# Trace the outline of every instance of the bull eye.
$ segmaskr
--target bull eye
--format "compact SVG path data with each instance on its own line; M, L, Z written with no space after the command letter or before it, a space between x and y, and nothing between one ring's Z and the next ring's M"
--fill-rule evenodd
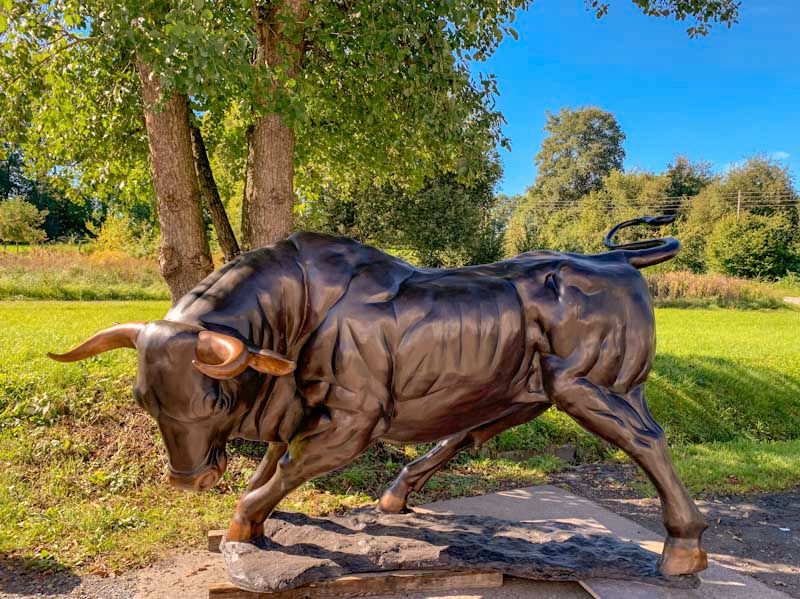
M225 386L217 384L214 389L206 393L203 399L203 403L210 406L214 413L228 412L232 409L233 403L233 396Z

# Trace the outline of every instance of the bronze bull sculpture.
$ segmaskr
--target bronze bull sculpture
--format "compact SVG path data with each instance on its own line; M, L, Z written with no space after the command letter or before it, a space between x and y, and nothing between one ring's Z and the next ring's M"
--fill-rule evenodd
M262 534L264 521L287 494L309 480L346 465L378 440L402 443L440 442L430 452L406 466L380 500L379 508L390 513L404 510L410 492L420 489L440 467L461 450L540 415L555 404L588 430L625 451L648 474L660 496L667 535L659 567L664 575L682 575L706 569L707 559L699 538L707 525L672 466L664 433L647 408L643 389L655 352L654 318L647 286L638 269L668 260L679 252L680 242L670 237L614 246L613 235L622 227L643 223L655 226L670 222L671 217L647 217L619 224L604 238L610 252L591 256L537 250L494 264L452 269L420 269L354 240L302 232L273 246L245 253L211 274L158 321L121 324L101 331L68 353L49 357L66 362L84 359L121 346L138 350L138 370L133 392L137 402L157 420L168 454L171 483L199 491L213 486L226 469L226 440L236 437L271 443L237 507L226 539L245 541Z

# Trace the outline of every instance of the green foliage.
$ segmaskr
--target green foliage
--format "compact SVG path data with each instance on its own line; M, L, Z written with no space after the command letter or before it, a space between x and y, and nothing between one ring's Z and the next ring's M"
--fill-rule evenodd
M47 235L41 227L47 215L47 211L41 211L32 204L19 197L13 197L0 202L0 240L9 243L37 243L46 239Z
M638 216L647 211L647 205L662 196L671 183L666 176L647 173L624 173L614 170L604 178L600 189L591 192L576 200L572 206L554 205L552 201L536 187L529 189L519 201L507 227L504 245L506 257L526 251L545 249L585 253L593 253L603 251L602 239L607 231L618 222ZM634 238L638 233L634 231L624 231L620 237L623 241Z
M720 177L711 177L707 164L690 162L679 156L664 174L613 171L603 178L600 187L583 195L568 205L552 199L536 185L518 199L505 234L504 249L506 257L537 248L586 253L603 251L602 237L614 224L640 215L658 213L678 213L677 223L657 233L676 236L682 241L682 249L677 257L656 269L704 273L710 270L731 276L775 279L797 270L800 263L800 229L798 218L798 199L793 180L784 166L761 157L752 158ZM650 233L644 229L636 228L621 232L620 241L632 241Z
M23 157L19 151L9 150L5 158L0 157L0 197L5 199L15 196L21 197L38 208L48 213L42 226L49 239L53 239L85 236L88 232L86 223L94 218L92 202L87 199L77 200L66 197L51 189L47 184L30 177L26 173Z
M298 228L316 230L348 236L386 248L414 251L414 262L424 266L439 267L490 262L500 258L505 215L495 209L494 186L499 176L499 168L493 159L484 162L484 176L471 184L461 183L454 174L442 174L426 182L420 190L412 192L397 186L369 187L347 198L327 193L307 202L297 222Z
M691 16L694 20L693 24L686 29L690 37L701 37L708 34L713 23L720 23L730 27L737 22L739 8L742 0L633 0L634 4L640 8L644 14L656 17L671 17L682 22ZM604 16L609 11L609 3L603 0L586 0L586 4L594 10L598 18Z
M756 214L768 215L777 212L794 212L791 207L779 206L775 204L789 204L792 200L797 201L797 193L794 187L794 182L787 166L778 161L760 156L755 156L728 171L720 181L720 185L715 190L719 196L725 197L727 206L735 207L738 200L738 193L742 192L742 200L744 208ZM752 206L751 195L758 195L758 203L769 205Z
M91 230L96 236L91 245L93 251L108 252L118 252L138 258L146 257L155 258L158 252L158 240L157 231L147 222L136 222L125 214L114 215L110 213L99 228L91 227Z
M231 129L217 140L243 148L245 130L261 113L276 112L295 130L297 189L309 194L329 183L342 187L365 181L417 186L437 168L469 180L473 165L500 140L500 114L490 106L497 85L491 76L473 78L468 69L469 61L486 59L508 31L516 9L527 4L527 0L436 2L411 8L399 2L312 3L305 21L294 22L281 6L270 7L284 24L288 41L304 40L303 68L293 73L281 59L268 68L251 68L255 39L251 3L185 2L162 5L137 0L115 3L72 1L34 6L27 2L12 0L4 11L5 22L0 74L8 84L0 103L3 135L17 143L42 172L60 166L61 180L75 182L81 191L124 203L151 196L150 184L138 177L146 174L146 148L135 62L137 56L152 65L165 90L188 95L208 128L218 124ZM229 122L235 112L239 122ZM291 51L282 45L279 54Z
M800 255L792 244L797 234L795 226L784 214L775 214L768 216L745 213L739 217L732 215L723 218L717 223L707 241L706 251L709 268L713 271L732 276L751 278L777 279L792 271L800 269Z
M681 196L694 196L698 194L714 180L710 162L691 162L686 156L677 156L673 162L668 165L665 174L669 181L669 185L666 191L667 197L674 198Z
M77 0L49 3L8 0L0 6L0 138L20 149L33 172L46 173L50 188L80 204L90 198L115 212L153 205L136 58L151 64L166 93L177 92L191 99L193 111L200 118L226 204L233 209L240 200L246 130L265 112L277 112L295 133L295 185L301 197L314 198L331 188L348 197L366 185L417 190L440 173L452 173L468 186L480 181L485 153L504 141L500 129L502 117L493 105L497 82L492 75L471 75L470 64L487 59L506 35L518 37L512 26L516 11L529 5L529 0L439 0L422 4L394 1L313 2L300 20L288 14L285 2L257 3L257 11L272 12L285 33L286 43L278 44L276 60L261 68L251 68L255 46L253 3L216 0L184 0L167 4L130 0L113 3ZM666 2L634 1L646 14L695 19L689 33L704 34L711 22L735 23L737 8L733 2L671 0ZM302 41L302 69L287 68L286 56ZM589 3L599 16L606 13L606 3ZM595 132L615 134L598 120Z
M557 114L547 113L545 131L547 135L535 159L538 169L535 187L543 196L552 201L571 202L601 187L604 178L614 170L621 170L625 154L622 146L625 136L612 113L593 107L587 107L575 110L564 108Z

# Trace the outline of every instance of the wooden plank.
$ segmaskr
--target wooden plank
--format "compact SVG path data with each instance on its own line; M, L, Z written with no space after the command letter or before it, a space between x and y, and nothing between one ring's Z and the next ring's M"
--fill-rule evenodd
M292 589L267 593L242 590L230 583L215 584L209 587L208 599L324 599L418 592L439 592L464 589L485 588L495 588L503 585L503 575L499 572L466 572L418 570L377 572L351 575Z
M214 529L208 531L207 535L208 551L217 553L220 552L220 546L224 533L225 535L226 530L222 529Z

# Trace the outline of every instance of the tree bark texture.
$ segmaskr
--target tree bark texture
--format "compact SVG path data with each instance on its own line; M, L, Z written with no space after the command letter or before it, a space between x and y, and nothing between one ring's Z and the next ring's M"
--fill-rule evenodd
M243 249L248 250L253 249L252 243L253 235L253 230L251 224L251 214L250 203L253 198L252 186L254 165L253 138L254 126L249 126L246 132L247 153L245 169L242 202L242 220L241 228Z
M294 197L293 179L294 133L278 114L268 114L257 119L254 127L249 151L252 152L252 168L249 172L250 178L246 187L249 191L248 201L243 205L247 212L243 214L244 230L249 232L243 242L247 248L256 248L271 244L288 236L292 230ZM306 0L285 0L262 7L255 3L253 12L258 42L256 66L274 67L280 64L286 67L290 76L299 69L303 51L303 39L293 41L286 38L284 21L279 15L290 15L295 24L301 22L307 17L308 9Z
M201 196L210 214L215 231L226 262L230 261L240 253L240 249L223 204L221 200L210 163L202 134L197 124L190 122L190 128L193 146L197 178Z
M292 131L284 125L278 115L273 114L259 119L254 128L252 143L253 163L249 185L251 197L248 202L249 216L249 233L248 246L252 248L263 247L285 238L290 234L293 223L294 192L293 187L293 166L294 136Z
M162 99L159 80L153 74L150 66L140 60L136 60L141 83L147 134L161 236L161 246L159 254L160 272L167 283L174 303L212 271L213 267L203 221L189 125L187 98L180 94L174 93Z

